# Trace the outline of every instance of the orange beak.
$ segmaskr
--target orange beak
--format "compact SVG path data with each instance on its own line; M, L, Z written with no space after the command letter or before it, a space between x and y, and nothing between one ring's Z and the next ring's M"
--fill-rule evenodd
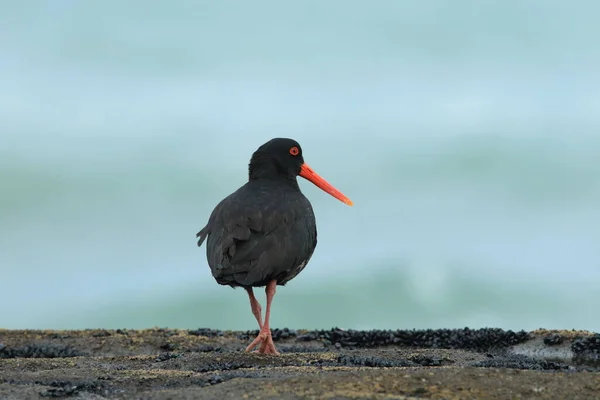
M350 206L354 203L342 193L320 176L310 167L306 163L301 166L300 176L308 180L321 189L337 199Z

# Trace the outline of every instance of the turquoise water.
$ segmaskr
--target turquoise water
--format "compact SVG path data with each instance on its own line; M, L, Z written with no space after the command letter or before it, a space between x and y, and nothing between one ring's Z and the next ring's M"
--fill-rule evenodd
M299 277L277 292L272 326L370 328L470 327L600 329L600 161L600 25L594 20L600 9L597 2L543 2L374 2L233 2L205 3L36 1L3 5L0 14L0 237L0 326L5 328L168 327L247 329L256 327L244 292L217 285L209 274L204 247L197 249L194 237L218 201L245 182L248 159L257 146L275 136L293 137L303 145L306 162L353 200L355 207L348 207L303 181L299 183L315 207L320 241L310 264Z

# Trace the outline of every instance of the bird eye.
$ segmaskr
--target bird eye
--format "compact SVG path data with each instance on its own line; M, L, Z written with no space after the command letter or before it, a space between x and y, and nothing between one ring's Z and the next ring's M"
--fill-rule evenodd
M299 150L297 146L296 148L295 146L289 149L289 153L294 156L297 156L299 154Z

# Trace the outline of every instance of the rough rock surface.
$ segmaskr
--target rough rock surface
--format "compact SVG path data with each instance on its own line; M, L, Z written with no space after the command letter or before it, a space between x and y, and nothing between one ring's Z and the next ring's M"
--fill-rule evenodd
M335 329L314 331L273 329L273 337L282 355L278 357L244 353L243 349L257 332L225 332L208 329L178 330L158 329L143 330L30 331L0 330L0 399L32 399L55 398L91 399L307 399L516 399L600 399L600 334L579 331L553 331L515 332L496 329L481 329L389 331L359 331Z

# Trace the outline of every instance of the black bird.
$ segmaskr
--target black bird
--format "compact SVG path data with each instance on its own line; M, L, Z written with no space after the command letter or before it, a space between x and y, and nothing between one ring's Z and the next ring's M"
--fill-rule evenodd
M275 138L262 145L253 153L249 165L249 181L220 202L211 213L207 225L197 233L199 247L207 237L207 260L217 284L242 287L247 291L252 311L260 328L259 336L245 349L249 351L260 344L258 353L279 354L274 345L269 325L271 304L277 285L284 285L298 275L310 260L317 243L317 234L315 218L311 204L301 191L297 181L297 176L303 177L334 197L352 207L352 202L310 168L304 161L300 145L294 140L286 138ZM253 287L265 287L267 301L264 325L261 314L261 307L253 293Z

